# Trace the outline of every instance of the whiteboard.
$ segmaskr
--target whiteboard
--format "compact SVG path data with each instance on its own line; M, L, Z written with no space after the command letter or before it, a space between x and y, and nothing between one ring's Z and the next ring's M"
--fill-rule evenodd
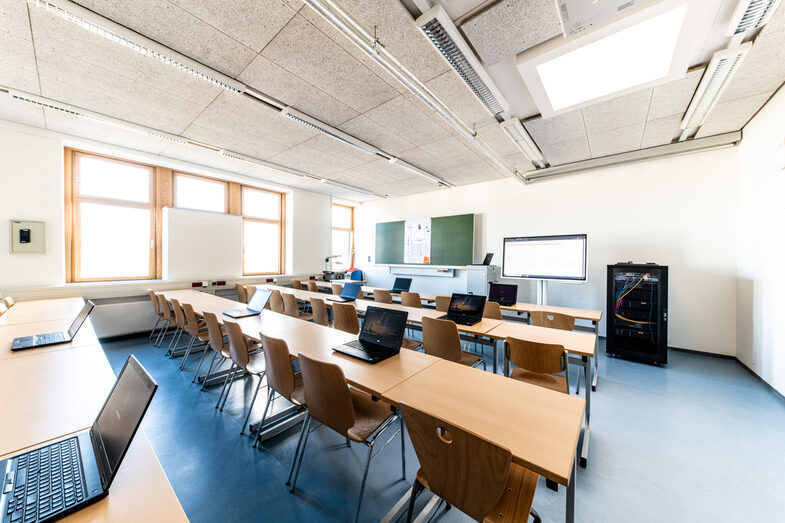
M518 278L586 281L586 267L587 235L582 234L574 235L527 237L504 238L504 246L502 278Z
M191 280L196 281L239 278L242 274L242 216L170 207L164 207L162 215L162 223L163 251L162 255L163 271L163 278L167 280Z

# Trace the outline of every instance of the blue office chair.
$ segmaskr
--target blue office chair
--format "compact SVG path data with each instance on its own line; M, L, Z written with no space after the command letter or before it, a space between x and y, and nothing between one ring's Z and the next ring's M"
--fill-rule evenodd
M357 269L350 274L350 279L354 281L362 281L363 279L363 273L361 270Z

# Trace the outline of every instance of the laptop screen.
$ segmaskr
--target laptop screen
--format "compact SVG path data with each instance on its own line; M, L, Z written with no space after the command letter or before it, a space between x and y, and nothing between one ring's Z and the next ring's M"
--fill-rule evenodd
M453 294L450 303L448 313L449 314L464 316L481 316L485 305L486 297L481 295L457 294Z
M339 296L346 299L356 299L361 289L362 285L361 283L346 283L343 288Z
M93 425L91 430L101 468L106 474L103 480L105 490L112 481L157 388L157 384L132 354L127 360L116 381L114 386Z
M494 255L494 253L490 252L488 254L487 252L483 261L483 265L490 265L492 259Z
M395 279L392 290L398 292L408 292L411 286L412 280L411 278L401 278L399 277Z
M362 328L359 337L361 341L368 342L390 348L395 349L400 349L406 326L408 316L408 312L397 310L378 307L368 307L365 313Z
M489 301L500 302L513 303L517 301L517 285L513 284L503 284L491 283L489 293Z
M93 309L95 305L89 299L83 307L75 319L72 323L68 330L68 334L70 338L73 338L76 334Z
M261 289L257 289L251 299L247 305L248 309L254 312L261 312L267 303L272 293L270 290Z

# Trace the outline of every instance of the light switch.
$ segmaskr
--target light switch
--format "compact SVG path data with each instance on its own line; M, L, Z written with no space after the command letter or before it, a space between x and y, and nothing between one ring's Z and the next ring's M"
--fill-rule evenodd
M44 253L46 244L45 231L45 222L41 221L27 221L10 219L10 253Z

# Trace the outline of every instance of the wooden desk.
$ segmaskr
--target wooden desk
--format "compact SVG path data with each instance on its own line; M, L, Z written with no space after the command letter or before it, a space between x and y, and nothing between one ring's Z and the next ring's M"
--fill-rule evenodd
M70 319L73 322L85 303L82 297L68 297L51 299L18 301L2 316L0 316L0 326L24 323L32 323L50 320Z
M500 306L502 310L506 310L524 313L539 311L553 313L564 314L578 319L587 320L594 322L599 322L602 317L602 311L549 305L541 305L519 302L510 306Z
M64 344L55 345L12 352L11 347L14 338L19 337L67 330L73 322L73 318L30 323L23 323L0 326L0 360L29 356L34 354L38 355L72 348L99 344L98 340L89 318L84 323L72 342Z
M502 340L508 337L513 337L533 342L563 345L567 351L571 353L594 358L595 352L596 336L590 333L577 331L564 331L550 328L534 326L519 322L503 321L487 334L493 337Z

